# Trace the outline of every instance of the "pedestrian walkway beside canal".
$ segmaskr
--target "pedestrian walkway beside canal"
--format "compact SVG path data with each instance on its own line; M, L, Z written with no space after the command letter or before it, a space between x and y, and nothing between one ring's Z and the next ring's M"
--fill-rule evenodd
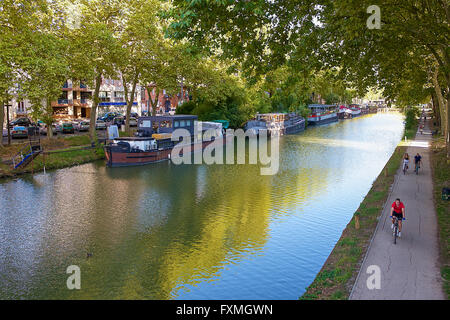
M362 265L357 279L349 298L355 300L363 299L396 300L427 299L445 299L442 286L439 264L438 225L433 200L433 194L432 175L430 163L430 153L432 136L429 127L429 123L426 123L424 133L417 132L415 139L408 146L407 151L410 157L410 168L405 175L399 167L396 175L392 191L389 196L379 221L372 241ZM403 225L402 236L395 245L393 242L390 216L390 204L399 197L406 207L406 220ZM379 289L375 288L369 289L367 285L367 280L374 272L367 273L369 266L376 266L380 268L381 284ZM414 171L414 156L417 152L422 156L422 166L417 176Z

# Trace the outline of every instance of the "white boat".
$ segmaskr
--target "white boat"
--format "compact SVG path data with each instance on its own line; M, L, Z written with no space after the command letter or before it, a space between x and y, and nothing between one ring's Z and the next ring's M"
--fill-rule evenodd
M311 112L310 116L308 118L308 124L311 125L317 125L329 123L338 121L338 114L337 107L334 105L311 104L311 105L307 106L310 108Z
M269 113L265 114L257 114L255 119L249 121L245 124L244 129L252 132L257 135L258 135L261 130L266 130L270 136L277 135L294 134L303 131L305 128L305 119L296 113Z

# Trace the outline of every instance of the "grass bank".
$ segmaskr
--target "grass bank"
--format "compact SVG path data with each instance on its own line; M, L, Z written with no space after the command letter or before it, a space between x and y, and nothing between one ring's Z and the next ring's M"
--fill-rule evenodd
M300 299L307 300L348 299L350 293L369 245L372 236L374 232L384 205L387 200L390 188L394 181L394 177L400 165L403 154L406 150L406 146L398 146L380 174L374 182L372 187L354 215L352 219L345 228L339 240L322 268L314 280Z
M443 187L450 187L450 160L447 160L446 153L445 141L444 137L440 137L433 140L431 156L431 164L433 175L434 198L438 221L441 264L441 274L444 281L444 290L447 294L447 298L450 299L450 265L449 261L450 257L450 200L442 200L441 192Z
M89 137L86 135L79 135L81 136L59 137L50 139L46 138L42 139L41 143L44 153L38 156L32 163L22 170L12 170L12 166L8 163L14 155L18 153L20 149L24 147L26 143L0 147L0 156L2 161L0 161L0 178L8 178L27 173L42 171L45 163L45 169L47 170L63 168L90 162L104 158L104 153L102 147L91 148Z

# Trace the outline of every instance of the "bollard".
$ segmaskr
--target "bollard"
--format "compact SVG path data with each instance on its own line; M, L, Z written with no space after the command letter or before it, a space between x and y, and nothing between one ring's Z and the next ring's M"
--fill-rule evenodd
M45 159L45 153L46 152L42 151L43 159L43 170L44 174L46 174Z

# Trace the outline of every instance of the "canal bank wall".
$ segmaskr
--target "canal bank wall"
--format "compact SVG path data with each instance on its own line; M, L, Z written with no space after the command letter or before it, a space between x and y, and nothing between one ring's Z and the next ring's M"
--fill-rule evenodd
M374 181L370 190L354 214L351 220L347 225L340 238L313 282L307 287L305 293L299 298L302 300L335 300L348 299L369 246L378 223L378 220L392 189L394 178L401 162L402 157L407 147L403 145L398 145L383 169L375 181Z

